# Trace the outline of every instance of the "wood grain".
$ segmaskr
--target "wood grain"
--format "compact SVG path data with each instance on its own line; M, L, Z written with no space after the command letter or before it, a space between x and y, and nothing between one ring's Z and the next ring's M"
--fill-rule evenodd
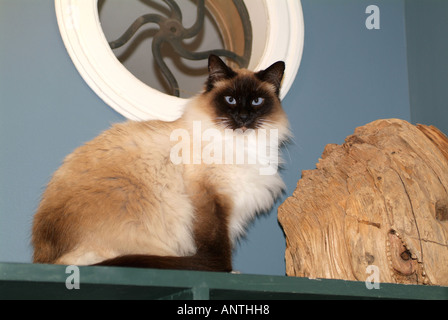
M356 129L353 135L349 136L342 145L327 145L315 170L304 171L295 191L278 209L278 218L286 236L287 247L285 255L287 275L292 276L316 278L330 278L365 281L369 274L365 272L368 265L375 265L380 269L380 282L416 284L448 285L448 138L435 127L422 125L414 126L405 121L396 119L376 120Z

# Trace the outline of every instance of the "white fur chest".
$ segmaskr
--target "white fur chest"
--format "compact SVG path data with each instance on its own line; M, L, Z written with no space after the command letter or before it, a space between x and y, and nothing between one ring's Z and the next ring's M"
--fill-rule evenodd
M230 165L220 166L215 166L215 170L220 171L219 177L222 182L220 186L233 202L233 208L230 218L229 225L230 237L233 243L244 234L248 224L252 221L256 214L268 211L273 205L276 198L280 196L285 187L284 183L278 173L278 167L281 160L279 153L279 141L278 132L273 130L266 132L266 130L258 130L243 134L236 132L224 138L223 143L224 147L223 158L232 159L233 163L223 162Z
M271 175L259 175L259 168L256 164L251 166L237 166L232 168L229 173L229 177L230 183L227 191L234 204L229 223L230 236L234 244L239 237L243 236L248 225L254 218L257 213L265 212L272 207L276 198L280 196L285 187L284 183L278 173Z

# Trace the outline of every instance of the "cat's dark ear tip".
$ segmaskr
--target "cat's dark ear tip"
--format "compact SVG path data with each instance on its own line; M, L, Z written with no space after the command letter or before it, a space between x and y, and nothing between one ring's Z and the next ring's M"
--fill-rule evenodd
M220 57L214 54L210 54L208 60L208 64L209 66L217 64L221 65L224 64L224 63Z
M205 91L210 91L213 87L215 82L220 80L233 78L237 74L229 67L226 64L219 56L212 54L209 57L208 68L209 74L206 86L207 90Z
M278 68L282 69L283 72L286 68L286 65L284 61L278 61L276 62L271 66L274 66Z
M271 66L264 70L259 71L255 74L257 78L263 81L265 81L274 85L276 90L277 95L279 94L280 90L281 83L283 78L286 66L285 62L283 61L278 61L274 63Z
M208 59L210 60L208 61L213 60L220 59L217 55L213 54L210 54Z

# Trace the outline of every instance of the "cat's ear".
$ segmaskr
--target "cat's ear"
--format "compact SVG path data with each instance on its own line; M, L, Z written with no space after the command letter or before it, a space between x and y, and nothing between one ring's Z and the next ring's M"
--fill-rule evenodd
M207 91L213 89L215 82L226 79L230 79L236 76L236 73L221 60L218 56L214 55L210 55L209 58L208 67L209 75L207 81Z
M277 95L279 95L282 80L284 75L285 67L285 63L282 61L278 61L266 69L258 72L255 75L262 81L264 81L274 85L276 92Z

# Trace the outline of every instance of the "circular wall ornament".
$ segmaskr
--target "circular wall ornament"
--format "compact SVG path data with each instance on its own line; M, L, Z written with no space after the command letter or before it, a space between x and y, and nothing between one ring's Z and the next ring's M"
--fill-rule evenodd
M138 79L120 63L114 54L105 36L101 26L98 10L98 0L55 0L55 8L60 32L67 50L78 71L87 83L101 99L111 107L128 119L139 120L159 119L165 121L171 121L180 117L187 100L166 94L152 88ZM298 71L302 55L304 39L304 25L302 9L300 0L244 0L253 30L252 51L248 67L252 70L262 70L278 60L284 60L287 66L280 96L284 97L292 85ZM214 0L208 0L212 7Z

